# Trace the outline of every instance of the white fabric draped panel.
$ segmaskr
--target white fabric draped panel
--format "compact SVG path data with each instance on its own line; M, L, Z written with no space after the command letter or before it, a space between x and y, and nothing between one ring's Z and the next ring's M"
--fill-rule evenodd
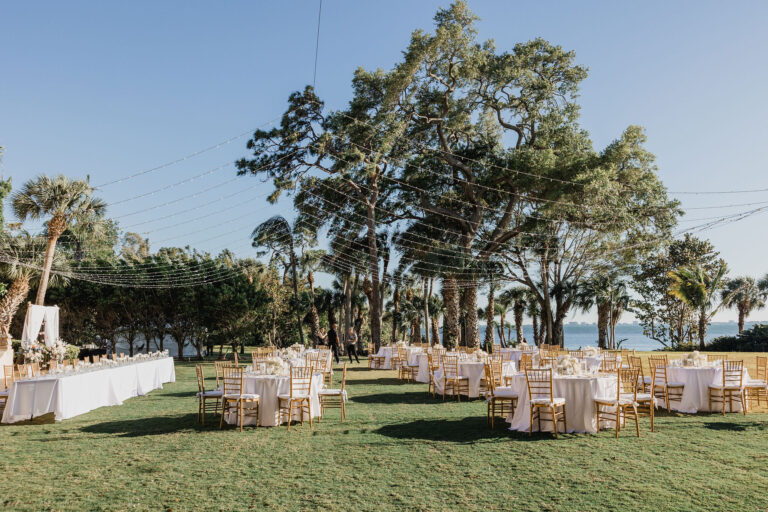
M44 329L45 346L52 346L59 338L59 308L56 306L44 306L29 304L24 324L22 336L22 341L36 341L42 326Z

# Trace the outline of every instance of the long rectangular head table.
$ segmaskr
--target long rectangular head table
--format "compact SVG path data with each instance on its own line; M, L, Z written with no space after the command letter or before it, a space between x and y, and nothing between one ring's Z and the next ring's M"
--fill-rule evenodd
M87 371L69 375L53 375L21 380L13 382L10 388L8 401L2 419L2 423L12 423L29 419L51 413L55 413L55 420L64 420L90 411L103 406L120 405L126 399L146 394L155 389L161 388L164 383L175 381L175 371L173 358L166 357Z

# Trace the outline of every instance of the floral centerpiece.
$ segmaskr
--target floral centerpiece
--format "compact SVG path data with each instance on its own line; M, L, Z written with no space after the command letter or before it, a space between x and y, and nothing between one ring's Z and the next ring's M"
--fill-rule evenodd
M692 367L698 367L706 365L707 361L706 357L695 350L692 352L683 356L682 361L683 366Z
M579 360L568 355L566 355L558 358L556 365L555 370L559 375L580 375L582 371L582 366Z
M402 341L399 341L394 344L395 348L396 347L404 348L408 346L406 342Z
M304 345L296 343L278 352L279 357L285 360L294 359L300 357L305 350Z
M24 356L24 360L28 363L40 363L44 361L45 355L44 351L44 347L39 345L36 341L21 341L21 350Z
M471 353L468 353L468 359L473 360L477 362L484 362L487 360L488 354L484 351L480 349L478 349Z
M591 346L587 346L582 349L584 356L589 357L599 357L599 349L596 347Z
M70 345L66 343L61 339L57 339L51 346L47 346L43 347L43 352L46 360L51 360L59 362L62 362L67 355L69 351L68 349Z
M273 375L284 376L288 375L290 366L283 358L271 356L258 363L258 365L264 365L263 372L266 375ZM253 368L257 371L262 371L262 368Z

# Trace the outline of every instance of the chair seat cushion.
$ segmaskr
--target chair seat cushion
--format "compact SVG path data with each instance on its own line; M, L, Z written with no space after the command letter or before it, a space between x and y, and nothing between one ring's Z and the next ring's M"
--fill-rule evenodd
M665 387L684 387L684 383L678 382L668 382ZM654 385L657 387L661 387L662 389L666 385L662 382L658 382Z
M768 386L768 385L765 380L751 379L746 383L747 388L748 387L764 387Z
M319 395L341 395L342 393L341 389L323 389L318 392Z
M245 393L243 394L229 393L222 396L229 400L255 400L261 397L257 394L249 394Z
M600 397L596 397L595 402L602 404L615 406L617 404L617 400L614 398ZM636 404L632 396L622 396L618 401L618 405L631 405Z
M710 385L709 388L712 389L722 390L723 389L731 391L741 390L741 387L737 385L725 385L727 386L719 385Z
M197 397L203 396L209 398L217 398L222 397L223 393L221 390L210 390L208 391L195 393Z
M293 396L293 397L289 394L281 394L277 396L281 400L290 400L292 397L294 400L301 400L308 399L310 395L303 393L298 393L294 395Z
M462 376L448 375L443 376L447 379L449 379L454 380L452 379L461 380L468 380L468 376Z
M565 405L565 398L558 398L556 397L551 400L548 398L538 398L532 399L530 403L533 405Z
M497 387L494 391L494 396L498 397L509 398L517 398L518 394L510 387Z
M652 399L652 397L650 393L637 393L636 396L636 400L639 401L647 401Z
M652 382L652 377L650 376L644 376L646 377L641 377L642 382L646 383L647 384L651 384Z

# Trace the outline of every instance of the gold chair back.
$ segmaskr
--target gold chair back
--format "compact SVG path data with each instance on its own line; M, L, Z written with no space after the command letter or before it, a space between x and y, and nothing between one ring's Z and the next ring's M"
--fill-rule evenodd
M736 387L741 388L743 383L743 360L734 361L724 360L722 361L723 371L723 387Z
M314 372L314 368L311 366L296 366L291 367L290 382L290 394L291 398L298 397L309 396L311 391L312 379Z
M547 368L545 369L525 369L526 379L530 400L539 399L546 399L553 402L552 375L552 368Z

